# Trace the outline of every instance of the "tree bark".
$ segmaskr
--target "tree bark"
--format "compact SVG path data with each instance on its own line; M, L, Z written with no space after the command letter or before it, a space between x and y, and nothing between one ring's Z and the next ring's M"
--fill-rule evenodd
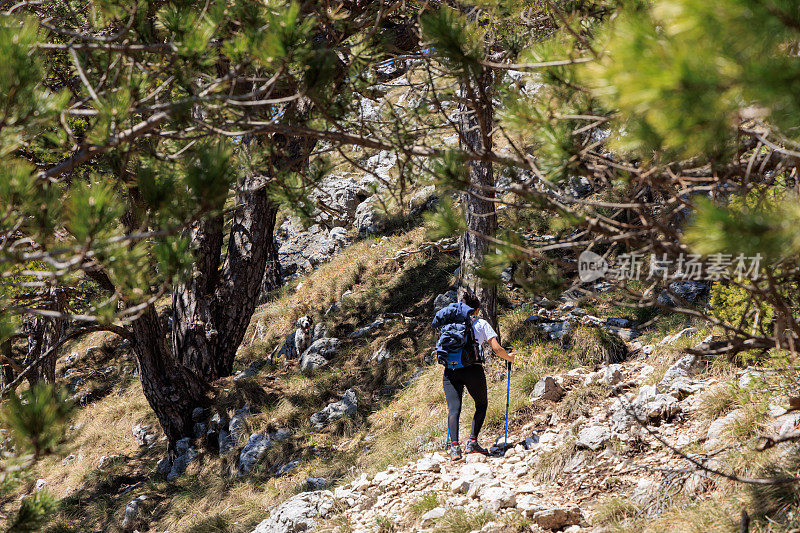
M223 240L223 216L217 215L195 223L188 232L194 245L193 255L194 259L192 269L186 282L174 286L172 312L172 351L181 363L209 381L218 378L215 361L215 355L218 332L215 316L218 305L216 298L216 290L219 278L219 266Z
M150 305L132 324L132 329L136 339L134 350L137 356L143 392L167 437L171 452L177 440L192 435L193 429L192 412L194 408L206 406L209 402L210 387L205 380L178 362L170 352L158 317L154 308Z
M237 206L234 211L224 260L220 258L223 238L223 221L221 217L196 224L191 230L195 244L195 260L190 279L176 288L173 296L172 337L173 350L178 360L209 382L232 373L235 354L243 339L254 310L267 283L273 284L270 289L277 288L279 282L277 253L273 235L278 207L269 198L267 187L269 180L287 172L298 172L305 169L316 141L300 137L291 137L275 134L270 138L272 154L265 172L243 178L237 186ZM293 106L291 117L296 120L307 120L311 112L310 103L302 99Z
M274 226L278 207L268 198L264 176L251 176L243 179L237 187L237 206L234 212L225 258L221 258L223 235L223 217L216 217L196 224L191 231L193 240L196 244L194 265L189 280L175 287L172 314L172 340L173 352L181 363L209 382L232 373L234 358L259 299L269 259L276 260L274 249Z
M262 296L279 288L282 283L282 279L278 254L278 249L274 237L277 211L277 208L272 210L272 215L268 222L267 233L273 237L268 239L266 249L266 256L267 254L265 273L261 289Z
M493 199L495 194L481 187L494 187L493 167L491 161L473 161L468 162L468 176L469 186L462 196L462 204L464 208L467 230L462 237L460 249L461 269L461 283L458 296L462 296L468 290L473 291L482 303L483 316L499 334L497 311L497 290L495 286L484 286L475 271L482 265L490 243L484 236L495 236L497 229L497 219ZM471 83L465 82L461 84L461 94L464 100L460 107L459 124L461 149L474 152L488 152L492 150L492 131L494 115L491 97L492 73L490 69L484 68L478 78Z
M23 367L29 366L59 341L64 332L65 322L64 317L54 317L36 316L31 326L28 336L28 348L26 356L23 362ZM57 351L55 351L37 363L28 374L27 378L31 386L41 381L51 384L55 382L55 370L57 355ZM58 287L51 287L48 292L44 309L53 311L63 312L66 306L66 296L64 290Z
M217 376L231 375L236 351L241 343L260 296L270 250L273 246L274 236L273 230L278 207L269 199L266 187L266 179L262 176L251 176L244 179L237 192L239 206L234 214L226 256L222 266L221 282L216 292L217 298L216 321L219 325L219 334L217 343L216 370Z
M0 353L3 357L3 359L0 363L0 385L4 388L8 386L12 383L15 377L15 371L9 361L13 361L12 342L10 339L0 343Z

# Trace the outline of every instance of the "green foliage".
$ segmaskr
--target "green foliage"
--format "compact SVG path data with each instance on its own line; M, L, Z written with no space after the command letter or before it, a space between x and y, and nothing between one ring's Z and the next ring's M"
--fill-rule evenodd
M454 207L452 200L446 198L437 205L436 212L424 214L426 223L427 235L430 239L437 240L442 238L455 236L464 232L466 228L466 223L462 213Z
M222 207L227 197L228 192L236 174L230 162L232 152L231 146L223 142L216 142L203 144L195 150L192 158L188 161L185 173L186 183L190 190L192 198L199 206L212 209L218 209Z
M41 490L22 499L20 507L16 515L6 531L9 533L24 533L40 531L40 527L49 516L55 511L58 506L58 500L46 490Z
M774 317L774 310L769 304L755 300L753 294L744 287L732 283L718 282L711 287L709 299L710 314L719 320L744 330L749 330L759 325L769 325Z
M793 2L754 3L747 0L727 0L711 3L700 0L660 0L648 5L630 1L617 18L608 24L596 46L607 50L600 62L588 65L586 79L608 107L619 109L624 133L617 138L617 146L649 157L652 151L662 151L680 156L710 155L719 154L728 148L732 137L732 128L739 110L753 104L764 106L774 122L787 128L796 126L800 103L796 98L799 64L786 49L787 44L795 39L800 16Z
M415 515L421 515L439 506L439 501L438 496L435 492L429 491L424 493L410 504L409 508Z
M35 459L45 454L53 453L64 440L65 428L66 423L73 409L73 405L68 399L66 392L56 390L53 386L40 383L18 395L12 392L0 408L0 421L4 427L10 430L18 449L31 452Z
M110 236L117 227L124 210L124 205L116 194L112 185L106 182L99 182L92 183L78 183L72 189L67 204L68 221L67 227L79 244L88 244L90 239Z
M44 76L42 61L39 57L31 54L31 49L38 40L38 25L33 20L22 20L4 15L0 15L0 56L4 58L0 65L0 109L2 109L2 128L0 128L0 156L7 162L7 156L24 142L24 136L37 133L43 124L57 116L58 112L65 106L68 96L68 92L54 94L42 88L41 81ZM0 184L0 195L3 188Z
M9 306L4 298L2 289L0 286L0 345L4 342L16 332L19 326L19 318L5 311Z
M445 61L447 65L461 76L477 76L481 68L480 62L483 58L483 41L481 32L469 21L455 10L446 6L423 14L421 18L421 27L424 38L434 47L437 54Z
M759 254L767 260L776 261L795 254L800 250L800 235L796 230L800 221L800 207L796 201L789 200L768 206L750 207L732 203L728 205L717 205L706 199L697 201L696 215L691 225L686 231L685 238L694 251L702 254L723 253L753 257Z
M441 158L437 159L433 162L433 173L438 181L437 186L447 190L457 190L465 188L469 183L467 172L467 163L461 153L452 150L446 152Z

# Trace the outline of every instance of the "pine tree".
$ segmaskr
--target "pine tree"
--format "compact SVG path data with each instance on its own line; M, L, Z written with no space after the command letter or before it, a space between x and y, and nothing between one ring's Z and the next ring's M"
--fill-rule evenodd
M0 40L8 58L3 94L10 117L3 124L2 150L9 162L0 174L0 264L7 265L0 318L0 341L18 337L20 316L42 315L33 331L61 330L62 319L69 319L70 335L37 334L46 342L30 343L31 354L4 393L28 376L39 362L52 363L61 343L82 333L106 328L133 341L145 394L171 442L191 433L191 409L208 401L211 380L231 374L234 357L267 277L271 289L278 279L273 233L278 206L309 211L308 191L320 180L321 161L310 162L310 154L321 135L337 139L337 121L346 114L353 89L363 87L378 56L361 43L345 56L339 52L356 36L382 44L387 35L374 35L374 17L382 13L379 5L352 6L344 19L315 5L256 5L251 2L109 2L82 10L67 2L21 5L4 18ZM77 313L69 300L61 312L35 305L23 292L35 288L39 300L51 292L72 291L87 279L93 283L89 305ZM171 332L165 330L154 304L171 291L173 299ZM403 26L378 18L394 32Z

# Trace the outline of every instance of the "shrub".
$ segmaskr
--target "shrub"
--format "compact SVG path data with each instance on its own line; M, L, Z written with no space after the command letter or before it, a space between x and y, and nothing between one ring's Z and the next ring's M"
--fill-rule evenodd
M800 506L800 485L796 482L790 482L765 485L754 484L748 485L752 505L756 516L781 524L790 530L800 527L800 518L797 514L797 510ZM781 462L766 466L759 472L757 477L770 478L776 479L797 477L800 472L800 447L794 445Z
M471 514L461 509L454 509L449 511L444 515L434 533L468 533L474 530L480 530L484 525L493 520L494 514L487 511L482 511L476 514Z
M628 352L625 343L617 336L599 327L578 326L572 336L572 346L577 355L577 362L584 365L591 365L601 363L618 363L623 361L627 358Z
M410 509L414 514L419 516L435 508L439 505L439 500L437 494L429 491L423 494L410 504Z
M752 293L744 288L734 284L721 281L714 284L710 292L709 302L710 314L717 319L749 331L771 323L774 317L774 309L765 303L751 300Z
M617 496L611 496L604 499L598 503L595 509L593 520L595 523L603 525L616 524L631 518L635 517L639 514L640 510L636 505L631 502L629 498Z

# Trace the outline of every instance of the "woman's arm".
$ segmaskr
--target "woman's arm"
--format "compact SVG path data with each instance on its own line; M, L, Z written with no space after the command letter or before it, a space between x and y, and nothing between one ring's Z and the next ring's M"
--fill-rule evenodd
M509 362L513 362L515 358L513 351L508 351L500 345L496 337L492 337L489 341L489 343L492 349L497 356Z

